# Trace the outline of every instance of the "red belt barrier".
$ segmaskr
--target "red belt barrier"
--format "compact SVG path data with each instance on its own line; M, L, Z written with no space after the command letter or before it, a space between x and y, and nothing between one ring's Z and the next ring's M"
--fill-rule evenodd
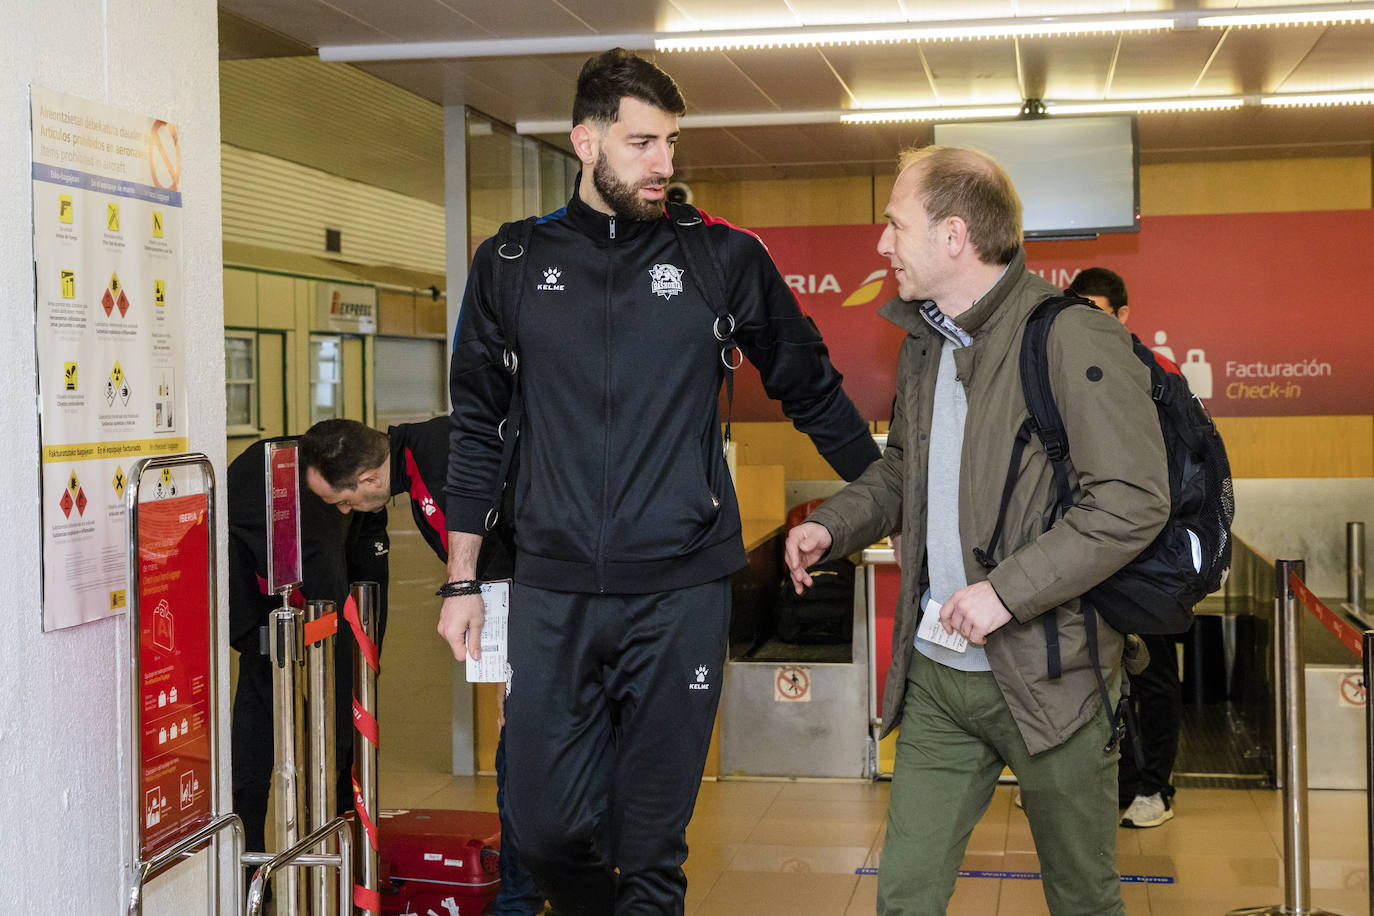
M344 615L362 652L365 661L374 673L379 673L379 651L377 645L366 635L351 594L344 604ZM352 778L355 810L370 847L375 851L379 851L379 840L374 817L367 809L355 769ZM355 695L353 699L353 720L357 733L375 747L379 747L379 729L377 720L360 705ZM381 913L381 900L379 892L354 884L354 906L370 913Z
M1290 571L1289 585L1296 596L1313 616L1335 637L1358 657L1363 659L1363 640L1362 633L1347 621L1329 608L1315 596L1295 571Z
M337 613L332 612L314 621L304 623L304 640L306 645L312 645L337 633Z

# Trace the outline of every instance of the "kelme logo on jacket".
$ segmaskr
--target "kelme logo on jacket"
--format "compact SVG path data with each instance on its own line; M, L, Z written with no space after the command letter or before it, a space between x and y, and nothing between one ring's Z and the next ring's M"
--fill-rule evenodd
M542 274L545 282L536 286L537 290L548 291L562 291L565 289L564 285L558 282L561 278L562 273L561 269L554 267L550 267L542 269Z
M670 264L655 264L649 271L652 283L652 293L668 299L675 295L683 292L682 278L685 271Z

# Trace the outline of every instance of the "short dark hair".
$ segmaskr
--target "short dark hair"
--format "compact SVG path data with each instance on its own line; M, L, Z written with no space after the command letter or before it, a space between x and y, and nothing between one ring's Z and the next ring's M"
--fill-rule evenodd
M621 99L628 96L678 116L685 114L686 108L682 94L671 77L653 63L623 48L615 48L587 60L579 74L572 115L573 127L589 120L604 129L618 120Z
M390 459L389 439L386 434L354 420L342 419L327 419L314 424L299 440L301 467L305 469L314 468L332 488L343 490L356 488L360 473L379 467Z
M1127 290L1123 279L1115 272L1102 267L1091 267L1081 271L1070 284L1068 291L1081 296L1102 296L1106 299L1112 313L1116 314L1128 304Z
M899 155L898 173L918 164L923 168L915 193L922 199L928 221L933 226L952 216L959 216L968 226L968 238L982 263L997 265L1008 265L1016 256L1022 245L1022 203L1008 175L994 159L978 151L954 147L929 146L905 150Z

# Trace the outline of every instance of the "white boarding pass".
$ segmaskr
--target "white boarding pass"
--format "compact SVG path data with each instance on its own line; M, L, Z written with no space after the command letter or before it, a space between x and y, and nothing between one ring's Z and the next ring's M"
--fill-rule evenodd
M940 611L941 605L932 599L928 599L921 622L917 632L918 637L953 651L963 653L968 645L968 640L957 631L948 634L940 622Z

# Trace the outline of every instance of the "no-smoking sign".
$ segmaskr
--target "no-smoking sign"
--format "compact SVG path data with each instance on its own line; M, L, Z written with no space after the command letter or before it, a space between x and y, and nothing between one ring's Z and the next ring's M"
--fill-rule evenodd
M776 702L811 702L810 681L810 668L805 666L780 666L775 669L774 698Z
M1367 700L1367 693L1362 674L1357 673L1346 674L1342 679L1340 687L1340 701L1342 706L1365 707Z

